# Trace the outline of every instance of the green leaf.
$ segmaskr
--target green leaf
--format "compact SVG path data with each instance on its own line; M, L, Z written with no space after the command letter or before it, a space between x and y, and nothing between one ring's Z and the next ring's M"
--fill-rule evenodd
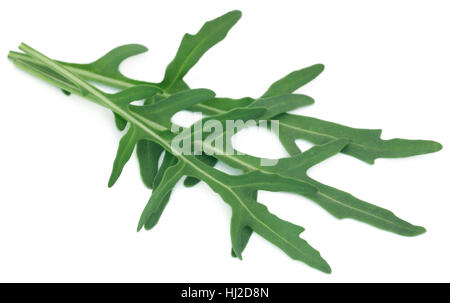
M275 190L274 183L285 189L290 189L304 193L311 193L315 191L314 187L303 182L289 179L273 174L248 173L252 176L249 180L244 177L227 175L211 167L199 160L194 156L179 154L177 158L177 163L166 170L159 185L154 190L148 204L144 210L138 225L138 229L142 228L152 214L159 211L164 203L164 199L183 175L189 175L205 181L216 191L233 207L233 211L243 212L249 227L280 248L293 258L304 262L325 272L330 272L330 268L317 251L310 247L307 242L299 238L298 234L304 229L284 221L269 213L264 206L251 199L254 195L255 185L250 181L253 177L258 180L257 187L269 190ZM147 118L143 112L136 114L130 106L120 106L108 96L71 73L41 54L31 49L24 48L25 51L46 63L56 71L67 76L88 93L99 98L98 103L113 110L129 121L133 126L138 128L146 137L145 139L155 141L169 151L174 134L162 130L155 122ZM264 114L264 109L255 108L253 109L242 109L242 112ZM237 111L222 115L223 118L228 117L239 116ZM132 144L121 144L126 147ZM123 142L132 141L123 139ZM167 119L171 118L167 115Z
M119 177L125 165L129 160L136 145L141 140L139 131L137 130L135 126L131 126L127 133L122 138L120 142L113 168L108 184L109 187L112 187ZM117 105L122 107L127 105L134 101L151 97L160 91L158 88L147 85L137 85L121 91L115 94L103 94L109 97L109 99ZM116 124L120 130L126 127L126 123L121 124L123 119L126 122L119 114L115 113L116 120ZM147 166L142 169L147 169L149 164L144 157L148 157L153 155L143 155L140 149L140 163ZM146 180L144 178L148 179L147 174L143 174L144 184Z
M324 65L320 64L316 64L311 66L295 71L289 74L283 78L273 83L269 88L263 95L262 97L267 97L280 95L294 92L294 91L308 83L317 77L324 69Z
M146 140L140 140L137 144L136 150L139 163L140 173L144 184L149 188L153 188L153 183L156 175L158 171L158 162L160 157L164 150L160 145L154 142Z
M177 112L190 107L195 104L203 102L212 99L215 94L211 90L203 89L196 89L194 90L189 90L174 94L166 99L162 101L142 106L130 106L131 111L152 120L162 126L162 130L171 128L170 118Z
M247 245L251 235L254 231L249 227L247 226L246 221L245 213L241 212L234 212L232 215L230 227L230 231L232 247L232 256L238 258L242 260L242 253Z
M289 155L294 156L300 153L301 153L301 151L295 141L296 138L292 136L289 132L283 132L282 136L279 132L279 138L280 142L285 149L288 153Z
M341 139L322 146L314 147L302 154L292 158L280 159L277 165L272 167L257 167L260 169L268 171L275 171L283 175L300 179L317 187L318 191L314 194L305 196L314 201L338 219L351 218L375 226L379 228L405 236L416 236L426 232L425 228L413 225L397 217L390 211L361 200L347 193L321 183L307 176L306 172L311 167L332 156L337 153L346 146L347 142ZM232 255L241 258L241 255L251 235L251 231L241 234L242 239L238 248L233 247ZM258 166L260 160L247 156L243 156L247 158L247 162L253 162L253 166Z
M178 161L176 157L166 151L164 155L163 161L158 171L154 180L153 187L156 191L160 185L163 178L168 170L172 167L176 165ZM160 199L159 206L153 213L149 215L143 225L146 230L152 229L158 222L163 212L169 201L171 193L171 190L168 190L165 195L165 196Z
M133 56L146 52L148 50L145 46L137 44L129 44L120 46L108 52L108 53L92 63L84 64L69 63L57 61L66 68L70 67L73 72L75 70L81 73L88 71L87 75L89 79L94 81L103 80L102 76L113 80L109 85L118 85L122 88L129 87L129 85L122 83L127 83L132 82L134 85L147 84L146 82L133 80L124 76L119 69L120 64L126 59Z
M197 137L198 132L202 132L202 138L210 134L202 130L204 129L196 125L204 125L207 121L212 120L220 122L224 130L226 122L232 120L242 120L255 119L265 114L266 110L262 108L244 108L242 109L236 109L221 115L205 118L195 123L191 126L190 131L184 132L184 135L193 138ZM156 188L168 167L175 164L173 157L170 153L166 152L161 166L155 178L153 189ZM158 221L168 201L161 202L162 208L157 211L154 211L151 217L152 222L145 223L145 227L147 230L153 228ZM205 164L212 167L217 163L217 159L207 155L208 154L202 154L200 155L196 155L195 158ZM189 187L193 186L199 182L198 178L191 176L186 177L184 184ZM176 139L182 141L184 137L180 136ZM206 150L210 152L212 150L211 145ZM225 133L222 133L223 139L225 139ZM225 153L225 151L224 151L215 151Z
M213 20L206 22L196 35L185 34L182 40L176 55L172 62L167 67L163 81L161 83L161 87L169 91L178 81L182 80L186 74L198 61L202 57L206 51L219 42L224 39L228 32L235 24L239 20L242 15L240 11L231 11Z
M361 129L353 128L335 123L305 116L284 113L277 116L272 116L273 119L279 121L279 137L280 141L290 155L295 155L301 152L295 142L296 139L302 139L310 142L314 144L324 144L339 139L347 139L351 142L342 152L346 154L368 163L373 164L377 158L397 158L406 157L437 152L442 149L442 145L438 142L427 140L419 140L397 139L384 140L380 138L381 130ZM199 111L208 115L213 115L222 114L228 111L239 107L256 105L258 101L264 99L252 99L247 97L242 99L216 98L210 101L193 106L190 110Z
M118 149L109 181L108 182L108 187L112 187L119 177L123 169L123 168L130 158L136 144L140 138L139 133L135 126L131 126L127 133L124 135L120 141Z
M130 79L120 74L119 65L124 59L147 50L143 46L131 45L119 47L91 64L76 64L54 61L23 43L20 48L25 54L11 52L9 56L17 66L55 85L66 92L80 95L114 112L119 129L130 124L127 132L120 141L109 184L113 185L132 153L135 145L139 146L138 155L144 182L153 188L152 195L144 209L137 228L149 229L155 226L169 200L171 191L182 177L187 176L185 183L191 185L200 180L208 184L232 209L231 232L232 254L242 259L242 253L253 231L277 246L288 255L324 272L330 273L330 267L317 251L299 237L304 228L283 220L270 213L266 207L257 201L257 190L293 192L311 199L337 218L352 218L392 232L407 236L413 236L425 232L424 228L413 225L395 216L392 212L368 203L310 178L307 174L309 168L341 151L371 163L378 157L400 157L437 151L443 146L431 141L398 139L380 140L381 130L355 129L313 118L286 114L290 110L314 103L308 96L290 94L298 88L315 78L324 68L321 64L294 72L274 83L262 97L257 99L245 98L235 100L224 98L213 99L214 92L204 89L190 90L182 78L208 49L224 38L230 29L240 17L240 12L234 11L205 24L196 35L186 35L174 60L169 64L163 81L159 84ZM194 139L204 153L214 151L213 156L174 153L172 143L181 134L171 130L171 118L176 112L187 109L199 110L214 116L205 118L201 122L216 119L223 125L229 120L269 119L273 117L280 121L281 142L293 156L282 159L272 166L262 165L266 159L232 153L225 153L206 139ZM213 167L218 160L242 170L244 174L231 176ZM107 94L89 84L86 79L125 89L116 94ZM303 138L319 145L301 153L295 143L296 138ZM195 123L191 128L181 131L182 135L208 134ZM145 98L145 106L136 106L129 103ZM163 149L165 150L162 164L158 169L158 161ZM225 131L215 136L227 138Z
M251 199L253 188L269 190L292 190L303 193L313 193L317 190L308 184L291 179L281 177L274 174L267 174L255 172L239 176L230 176L214 169L192 156L184 156L184 161L190 165L185 165L180 162L168 169L165 173L160 184L153 193L142 214L138 226L139 231L145 224L151 215L160 210L164 203L164 197L170 192L181 177L186 174L203 180L227 202L233 209L233 214L237 213L245 219L244 224L265 238L279 247L294 259L300 260L313 267L326 272L331 272L330 268L317 251L306 242L297 236L305 229L284 221L269 213L266 207Z
M146 140L140 140L137 145L137 152L141 176L144 183L148 188L153 188L157 186L162 175L169 166L165 165L174 157L167 153L164 154L162 165L158 171L159 159L164 150L160 145L154 142ZM158 94L144 100L144 105L153 104L168 98ZM164 209L163 207L160 212L159 216L151 219L145 226L146 229L151 229L158 221ZM166 199L165 205L168 201L171 194L168 194L165 199ZM155 182L155 178L159 178L159 181Z
M200 104L195 105L190 108L191 111L199 111L207 115L213 115L222 114L229 111L237 108L246 107L255 102L255 99L248 97L238 99L226 98L217 98L216 98L203 102Z
M283 190L295 190L301 192L307 192L312 193L317 190L307 184L292 179L281 177L275 174L266 174L259 172L252 172L247 174L236 176L231 176L217 170L197 160L191 156L186 156L191 164L185 167L188 175L192 175L200 179L205 182L227 202L233 209L233 218L240 217L240 223L241 227L247 227L258 233L267 240L276 245L293 259L302 261L315 268L327 273L331 272L330 267L317 251L313 248L305 241L299 238L299 234L305 230L303 228L282 220L269 212L265 206L252 199L254 189L262 189L272 191L279 191L281 186ZM232 231L232 240L237 246L234 251L239 252L239 246L242 242L236 241L236 235L243 232L243 228L237 227L238 231ZM252 180L257 180L256 184ZM231 222L234 223L236 219Z
M114 49L101 58L90 64L81 64L69 63L56 61L75 74L82 73L86 80L90 80L120 88L128 88L134 85L144 84L145 85L152 85L152 84L127 78L123 76L119 70L119 66L123 60L129 57L140 53L147 50L144 46L134 44L130 45L124 45ZM54 78L53 81L64 82L65 85L73 86L73 84L65 78L59 74L46 67L34 59L30 55L14 52L10 52L9 57L21 65L26 64L26 69L32 69L34 73L38 72L40 77L44 77L47 82L49 77ZM121 117L113 112L116 126L120 131L125 129L127 122ZM73 90L78 88L72 88L70 91L63 88L62 90L65 95L69 96ZM160 92L162 91L155 86L152 86Z
M266 115L260 118L262 120L270 119L282 113L313 104L314 100L309 96L298 94L284 94L278 96L255 99L248 97L239 99L223 98L216 98L194 105L189 109L193 111L200 111L205 114L212 115L222 114L235 109L247 107L252 108L257 107L266 109ZM210 112L209 108L213 108Z
M123 131L125 129L127 125L127 121L124 119L119 115L115 113L113 113L115 122L115 124L118 130Z
M156 186L155 186L149 201L145 207L140 218L137 229L139 232L146 224L148 229L152 228L156 223L159 218L159 213L163 211L167 202L166 196L170 194L171 191L176 184L184 175L184 168L185 166L181 161L174 165L168 165L161 178L161 182ZM157 219L156 220L151 217L155 213Z
M280 114L290 111L294 110L301 107L312 105L315 101L310 97L305 95L295 94L286 94L273 97L263 98L258 99L249 106L250 108L257 107L266 109L266 114L259 119L263 120L270 119Z
M286 146L295 144L295 139L303 139L315 144L324 144L334 140L344 138L350 141L348 145L342 152L352 156L368 163L374 163L375 159L380 158L394 158L405 157L436 152L442 149L442 145L434 141L397 139L386 140L380 139L381 130L357 129L305 116L287 114L283 114L274 118L279 120L280 141ZM295 153L290 152L293 156Z
M124 89L114 94L106 94L114 103L118 105L123 106L127 105L134 101L147 99L152 97L157 94L162 92L162 90L155 86L144 84L146 85L139 85L133 86L129 88Z
M201 154L203 155L198 155L197 158L201 161L210 166L213 167L216 165L217 161L217 159L212 156L210 156L206 154ZM183 183L185 187L192 187L199 183L200 181L199 179L192 177L187 176Z
M251 167L269 173L276 173L282 176L293 178L300 180L315 186L318 190L316 193L306 196L317 203L337 218L351 218L359 221L364 222L382 229L406 236L416 236L426 231L423 227L413 225L397 217L392 212L356 198L349 194L318 182L307 175L307 170L311 167L340 152L348 143L346 139L341 139L319 146L315 146L303 153L292 157L280 159L276 165L272 166L265 166L261 165L261 159L253 157L248 155L236 156L239 161L235 161L232 157L219 157L219 159L234 167L245 169Z
M310 197L329 212L338 218L352 218L360 221L365 222L382 229L406 236L416 236L426 231L423 227L413 225L397 217L391 212L387 210L368 203L356 198L349 194L322 184L308 177L306 173L309 168L322 161L339 152L345 146L346 145L341 139L321 146L314 147L304 153L301 161L296 161L296 165L294 165L295 158L282 160L272 169L277 169L284 167L288 169L286 175L293 177L300 178L307 182L316 186L320 190Z
M109 95L114 102L119 105L127 105L132 102L138 100L150 98L157 94L162 92L158 87L149 85L138 85L123 90L115 94ZM126 128L127 122L126 120L116 113L113 112L116 126L120 131L124 130Z
M295 143L295 139L303 139L315 144L323 144L337 139L344 138L350 140L350 144L342 152L368 163L373 163L378 158L394 158L405 157L436 152L442 149L442 145L435 141L398 139L384 140L380 139L381 130L357 129L309 117L288 114L284 114L276 118L280 123L280 140L290 155L295 155L301 152ZM275 82L263 96L267 96L292 92L316 77L323 69L322 65L318 64L294 72ZM228 98L216 98L191 107L191 110L198 111L208 115L214 115L223 113L237 107L249 106L255 99L247 97L235 100ZM64 78L59 75L50 75L49 69L36 66L38 62L25 54L10 52L9 57L15 61L16 65L36 74L37 69L41 78L43 72L46 81L51 81L56 85L62 85ZM71 67L81 65L66 63L61 63L72 72L89 80L94 80L104 84L120 87L127 87L138 84L142 84L142 81L130 80L118 81L114 77L110 78L88 70L81 70ZM180 80L178 84L184 89L188 89L187 85ZM54 77L63 78L55 81ZM68 87L71 83L63 83Z
M174 165L178 162L177 158L174 156L169 152L165 151L164 154L163 160L154 180L153 187L155 188L160 184L163 177L167 169Z

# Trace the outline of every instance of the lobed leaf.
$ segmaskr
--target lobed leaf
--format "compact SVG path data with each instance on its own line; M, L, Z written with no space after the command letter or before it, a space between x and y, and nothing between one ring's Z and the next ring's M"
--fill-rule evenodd
M160 157L164 150L160 145L154 142L146 140L139 140L136 147L137 154L140 170L141 177L145 185L149 188L153 188L154 179L158 171L158 162Z
M305 85L316 78L324 69L324 65L320 64L316 64L311 66L298 70L292 72L286 76L279 80L273 83L269 88L261 97L268 97L292 93L301 87Z
M139 133L135 126L131 126L127 133L124 135L120 141L118 149L109 181L108 182L108 187L112 187L119 177L123 169L123 168L130 158L136 144L140 138Z
M126 59L133 56L146 52L148 50L145 46L137 44L130 44L124 45L115 48L94 62L86 64L69 63L57 61L58 63L72 71L78 71L79 73L88 72L86 75L89 77L89 80L98 81L102 81L105 77L110 79L110 85L118 85L122 88L129 87L128 83L132 83L133 85L146 84L146 82L134 80L124 76L119 69L120 64Z
M240 258L253 230L277 246L290 256L324 272L330 273L330 267L317 251L299 237L304 228L283 220L270 213L265 206L257 202L257 190L286 191L304 195L317 203L337 218L352 218L401 235L412 236L425 232L424 228L410 224L387 210L368 203L310 178L307 174L309 168L341 151L372 164L379 157L401 157L433 152L443 148L439 143L431 141L398 139L382 140L380 130L355 129L309 117L291 115L284 112L314 103L308 96L292 94L295 90L317 77L323 70L323 65L314 65L290 74L271 85L261 98L253 99L248 97L239 99L214 98L214 92L204 89L191 90L183 80L184 76L208 49L223 39L240 17L240 12L234 11L206 23L195 36L186 34L174 59L167 68L163 81L157 84L126 78L119 70L120 63L128 57L147 51L145 47L138 45L126 45L113 50L103 57L90 64L77 64L54 61L24 44L19 47L25 54L12 52L8 55L16 65L61 88L64 93L75 93L113 111L117 127L122 130L130 123L128 131L121 139L109 182L109 187L115 183L137 144L142 177L146 185L154 189L139 221L138 228L150 229L155 226L169 200L172 189L183 176L187 176L185 184L190 186L202 179L232 207L231 232L232 254ZM171 125L170 118L177 112L185 109L198 110L213 116L201 120L217 119L223 126L226 120L275 119L280 121L281 142L293 157L281 159L273 166L262 166L262 159L246 155L219 153L213 156L172 154L171 143L177 135L170 131ZM213 168L218 159L245 172L241 175L231 176ZM85 81L90 80L126 89L116 94L106 94ZM300 137L318 145L301 154L295 142ZM199 142L203 152L220 151L206 139ZM130 105L131 101L146 99L145 106ZM193 125L187 133L194 134L199 131ZM158 168L158 161L164 149L163 163ZM226 131L219 133L220 137L226 137ZM200 129L203 135L207 133Z
M442 145L434 141L397 139L385 140L380 139L381 130L356 129L330 122L304 116L284 114L277 118L280 122L280 140L290 155L294 155L301 152L295 143L295 139L303 139L315 144L323 144L341 138L350 139L350 144L342 152L368 163L373 163L378 158L392 158L405 157L436 152L442 149ZM292 92L313 79L323 70L323 65L318 64L294 72L275 82L263 96L265 97ZM247 106L256 100L249 97L235 100L227 98L217 98L192 107L191 109L210 115L219 114L237 107ZM84 65L59 62L73 72L82 74L89 80L96 80L102 83L119 87L124 87L143 83L135 80L123 81L115 77L113 72L110 79L87 69L90 69ZM37 64L28 56L10 51L9 57L21 64ZM123 51L125 56L127 48L119 47L111 52ZM179 84L184 90L189 88L181 79ZM86 69L81 72L77 69L70 69L74 66ZM207 32L213 36L213 30ZM119 122L119 127L124 128Z
M189 90L176 93L164 100L163 102L159 102L142 106L130 106L130 110L145 118L155 122L162 126L162 129L171 129L171 124L170 119L176 112L190 107L195 104L209 100L213 98L215 94L211 90L203 89L197 89L193 90Z
M242 237L236 241L236 234L242 235L245 232L243 227L247 227L256 232L270 242L277 246L293 259L302 261L307 264L326 273L330 273L331 269L327 263L314 248L313 248L304 240L299 237L299 234L305 230L301 227L282 220L269 212L265 206L252 199L253 195L253 190L260 188L268 190L273 190L276 188L269 185L274 182L279 184L293 182L298 182L292 179L287 179L273 174L261 175L257 177L262 181L257 184L252 184L252 177L255 173L250 173L238 176L231 176L210 167L197 160L191 156L186 156L191 164L186 169L188 175L192 175L200 179L206 183L216 192L232 207L233 217L240 217L240 224L241 228L232 232L232 241L238 245L235 250L239 256L239 248L245 240ZM305 185L305 191L314 192L316 188ZM246 185L241 184L245 181Z
M240 18L242 14L240 11L231 11L213 20L206 22L196 35L187 34L183 37L175 58L168 64L163 81L160 84L163 89L170 91L176 83L179 83L190 69L194 66L207 50L225 38L228 32L236 23Z
M220 160L224 161L228 164L243 169L244 165L238 163L245 163L245 168L251 166L259 170L270 173L276 173L280 175L300 180L315 186L319 190L311 195L306 193L306 196L317 203L337 218L351 218L377 227L382 229L406 236L416 236L426 231L423 227L413 225L397 217L392 212L356 198L349 194L331 187L323 184L309 177L307 174L309 168L340 152L349 142L344 139L340 139L320 146L316 146L303 153L293 157L280 159L276 165L272 166L261 166L261 159L246 155L240 156L240 161L232 161L231 158L220 157Z
M170 199L171 191L168 191L162 199L161 199L159 207L149 216L147 220L144 224L144 229L148 230L152 229L158 222L162 214ZM177 158L170 153L166 151L164 155L163 161L159 170L158 171L154 181L153 188L157 189L163 178L163 177L168 169L176 165L178 161Z
M350 141L347 147L342 150L342 152L349 155L371 164L378 158L394 158L405 157L436 152L442 149L442 145L434 141L398 139L384 140L380 138L381 130L357 129L305 116L287 114L283 114L275 118L279 120L279 124L280 140L287 149L291 146L295 144L295 139L303 139L315 144L324 144L337 139L344 138Z
M157 214L163 210L167 201L166 197L171 191L176 184L184 175L184 170L185 164L180 161L178 163L167 168L161 178L161 182L157 185L153 191L149 201L145 207L140 218L137 229L138 231L142 229L146 224L152 225L156 224L157 220L153 223L152 218L151 218L154 213ZM159 216L156 217L159 219Z

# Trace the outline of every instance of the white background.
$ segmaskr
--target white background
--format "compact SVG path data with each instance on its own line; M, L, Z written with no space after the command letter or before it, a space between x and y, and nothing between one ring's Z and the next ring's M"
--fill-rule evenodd
M245 1L127 1L2 1L0 9L1 148L0 193L0 281L55 282L184 282L215 281L318 282L347 281L359 282L450 281L450 220L449 179L450 39L450 4L446 1ZM391 210L404 219L427 228L427 234L412 238L403 237L351 220L338 220L305 198L285 193L260 193L261 200L274 214L307 228L302 235L331 265L334 273L326 275L288 257L273 245L256 235L252 237L242 261L231 258L229 232L230 208L204 184L188 189L178 185L160 222L152 231L136 233L137 219L151 192L141 183L135 157L130 161L116 185L110 190L106 186L120 134L114 127L111 113L78 97L65 97L60 91L16 68L5 56L23 41L52 58L82 63L92 61L119 44L140 43L148 46L150 51L125 62L120 68L127 76L153 81L161 80L166 65L173 57L184 32L196 33L203 23L233 9L242 9L243 17L226 39L207 53L185 78L192 87L212 88L220 97L260 96L271 83L293 70L317 63L325 63L326 69L320 77L300 90L316 99L316 104L296 112L356 127L384 129L382 138L399 137L440 141L445 148L439 153L405 159L380 159L372 166L345 155L338 155L311 170L312 176L325 183L347 191L360 198ZM279 157L286 155L276 138L266 133L248 130L236 136L236 148L258 156ZM190 117L177 115L183 122Z

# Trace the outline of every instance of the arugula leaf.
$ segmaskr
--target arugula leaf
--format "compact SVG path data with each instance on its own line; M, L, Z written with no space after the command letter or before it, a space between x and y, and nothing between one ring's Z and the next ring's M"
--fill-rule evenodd
M148 48L139 44L127 44L115 48L94 62L86 64L82 64L57 62L64 65L66 68L70 68L71 72L75 72L82 74L86 71L89 71L89 80L103 82L104 78L109 78L107 79L112 82L108 85L117 86L124 88L129 87L131 82L132 85L148 84L147 82L130 79L122 74L119 69L120 64L127 58L146 52Z
M141 140L137 142L136 151L139 163L141 177L144 183L148 188L152 189L153 187L154 180L158 171L158 161L164 150L161 146L154 142L146 140Z
M303 139L315 144L323 144L341 138L348 138L350 142L347 147L341 152L349 155L371 164L378 158L395 158L406 157L436 152L442 149L442 145L435 141L398 139L383 140L380 138L381 130L357 129L318 119L299 115L283 114L273 119L279 119L280 140L289 152L288 146L294 144L296 139Z
M418 140L396 139L384 140L380 138L381 130L361 129L353 128L335 123L326 121L311 117L289 114L283 114L273 119L279 120L280 134L280 141L291 156L301 152L295 143L295 139L303 139L315 144L323 144L337 139L344 138L351 140L349 144L342 152L368 163L373 163L378 158L393 158L406 157L436 152L442 149L442 145L437 142L428 140ZM241 99L217 98L191 107L190 110L199 111L208 115L220 114L237 107L247 106L259 99L247 97ZM322 70L317 65L294 72L275 82L277 89L268 89L271 96L274 92L286 94L300 88L306 79L313 80L317 75L310 72ZM129 87L135 85L133 81L127 82L120 82L113 78L103 78L94 73L72 69L70 63L62 63L71 71L87 80L95 80L108 85L112 85L119 88ZM12 51L9 56L18 64L26 64L38 69L37 63L27 56ZM158 85L150 82L143 82L148 85ZM188 89L187 85L183 83L183 89ZM61 86L60 80L54 83ZM289 88L284 91L279 87ZM262 96L267 97L267 92Z
M167 67L164 78L160 85L166 91L171 92L172 87L183 78L186 74L198 61L205 52L213 46L225 38L228 32L240 18L242 14L240 11L235 10L227 13L220 17L210 21L206 22L196 35L185 34L175 57L171 63Z
M436 152L442 149L442 145L438 142L427 140L419 140L397 139L383 140L380 138L381 130L360 129L352 128L335 123L305 116L284 113L272 118L279 121L279 139L290 155L295 155L301 152L295 143L295 139L303 139L315 144L324 144L337 139L347 139L350 141L347 147L341 152L368 163L373 164L376 158L395 158L406 157ZM217 98L204 103L195 105L190 109L211 115L220 114L237 107L247 104L250 106L258 101L264 99L254 99L248 97L241 99Z
M282 176L291 177L310 183L317 187L318 191L313 195L307 195L307 197L314 201L334 216L340 219L345 218L352 218L359 221L364 222L379 228L405 236L415 236L426 232L423 227L413 225L395 216L392 212L361 200L347 193L323 184L308 177L306 173L310 167L324 160L337 153L347 146L348 140L344 139L340 139L321 146L314 147L304 153L291 158L280 159L275 166L261 166L261 159L247 155L229 156L215 155L218 159L233 167L248 171L257 170L269 173L277 173ZM249 238L252 233L246 233ZM210 118L217 119L218 115ZM226 132L221 135L225 136Z
M177 163L171 166L165 171L159 184L154 190L139 222L138 229L142 228L152 215L162 209L166 198L174 186L183 175L189 175L205 181L213 190L217 191L232 208L234 212L244 216L246 224L253 230L271 242L278 246L287 254L296 260L300 260L311 266L327 273L331 271L329 266L316 250L298 236L304 229L282 220L269 213L265 207L252 199L253 195L248 192L257 189L291 191L297 193L310 194L316 191L315 187L305 182L272 174L257 172L248 175L236 176L227 175L199 160L195 156L176 154ZM126 119L137 131L133 137L135 141L142 139L150 140L159 144L167 151L171 152L171 143L175 135L156 122L145 116L152 114L129 104L133 100L117 102L114 97L99 90L47 57L26 45L22 44L20 48L31 56L45 64L56 72L66 77L84 91L86 95L97 97L97 103L113 111ZM235 110L236 117L243 112L247 112L245 116L261 116L267 111L259 108ZM161 112L170 121L171 111L167 109ZM203 96L207 94L205 90L197 90L195 94ZM133 95L132 89L121 92L122 96L126 94ZM233 114L227 113L222 118L230 118ZM176 105L183 104L183 100L177 100ZM187 100L186 105L192 104L191 99ZM254 180L259 180L254 184Z
M326 272L331 271L329 266L316 250L298 236L304 229L280 219L269 213L264 206L250 199L253 195L248 192L256 188L276 191L283 190L299 193L310 194L316 191L315 187L305 182L283 177L276 174L270 174L258 172L240 176L230 176L202 162L194 156L178 154L176 157L177 163L171 166L165 171L160 183L154 190L149 203L145 209L139 223L138 230L143 227L153 213L158 212L164 204L165 199L179 179L184 175L189 175L205 181L213 190L218 192L232 208L234 212L245 218L245 223L253 230L271 242L278 246L287 254L296 260L300 260L313 267ZM150 140L158 143L167 151L171 151L171 142L175 135L157 123L146 117L150 112L137 110L137 107L115 100L109 95L90 85L47 57L26 45L22 44L20 48L25 52L46 64L55 71L65 76L88 94L98 98L98 103L122 116L134 127L139 130L133 138ZM249 114L257 116L265 113L264 109L255 108L242 110ZM167 120L170 120L171 111L166 111ZM205 94L204 89L196 94ZM226 117L231 117L227 112ZM130 91L121 94L127 93L131 95ZM128 103L132 102L131 97ZM240 111L235 111L237 115Z
M307 197L338 218L352 218L404 236L413 236L426 232L423 227L413 225L399 218L389 211L371 204L310 178L307 174L309 168L341 151L369 163L380 157L393 158L435 152L443 147L434 141L397 139L385 140L380 139L381 130L356 129L314 118L285 113L296 108L309 105L315 102L310 97L292 93L315 78L323 71L323 65L317 64L291 73L272 84L260 98L245 97L240 99L216 98L212 91L205 89L191 89L182 79L207 50L223 39L241 16L240 11L233 11L208 22L194 35L186 34L174 59L168 66L162 83L154 83L130 79L124 76L119 70L120 63L128 57L147 51L145 47L136 44L124 45L113 50L98 60L88 64L77 64L54 61L23 43L19 48L25 53L10 52L9 57L19 67L57 86L66 94L76 94L105 107L113 112L117 128L124 130L129 123L129 128L120 141L108 185L112 186L117 180L136 146L142 179L153 192L139 220L138 229L151 229L156 225L170 198L171 192L180 179L186 176L184 185L193 186L202 179L232 207L231 230L232 254L240 259L253 231L277 246L293 259L301 261L328 274L331 268L315 249L298 237L304 228L282 220L269 212L265 206L257 202L257 190L282 191L293 192ZM199 131L204 135L210 134L195 126L213 119L225 125L227 120L270 119L279 120L280 140L292 157L280 159L274 166L261 165L266 159L243 154L228 154L207 140L197 140L195 134ZM176 112L186 109L200 111L211 116L203 119L188 129L182 129L182 134L194 138L194 144L201 147L202 154L182 154L172 149L171 143L180 136L173 132L171 118ZM242 170L244 174L231 176L213 168L218 160ZM108 94L89 84L88 80L124 89L116 94ZM295 142L300 137L317 145L302 154ZM227 131L223 131L214 139L231 140ZM138 106L129 103L145 99L144 105ZM162 165L158 165L159 159L163 153Z
M270 173L276 172L280 175L293 178L304 181L315 186L319 190L312 195L306 196L316 202L322 207L336 217L340 219L345 218L352 218L372 225L382 229L406 236L415 236L425 232L424 228L419 226L415 226L397 217L391 212L384 209L358 199L346 193L323 184L311 178L307 174L307 170L311 167L334 155L347 146L348 141L344 139L340 139L322 145L316 146L299 155L293 157L280 159L276 165L272 166L261 166L259 159L246 155L241 157L240 162L246 162L247 168L249 164L256 169ZM226 161L231 164L230 158L224 158L220 160ZM239 168L239 164L233 161L233 167ZM244 168L243 164L240 168Z
M154 180L153 187L156 191L161 183L163 177L168 170L176 165L178 161L177 158L170 153L165 151L162 164L156 175ZM153 214L149 215L146 221L143 226L147 230L152 229L158 222L164 210L170 199L171 191L168 191L161 199L160 205L156 211Z
M128 57L146 50L144 46L133 44L116 48L96 62L109 62L109 64L78 64L59 62L72 72L85 79L94 81L120 88L124 88L139 84L157 85L167 93L184 90L189 88L181 79L208 49L223 39L231 28L239 19L241 15L239 11L232 11L214 20L207 22L197 34L193 36L187 34L182 41L178 52L174 59L168 66L164 80L159 84L134 80L124 77L117 68L121 62ZM385 140L380 139L381 130L357 129L309 117L289 114L283 114L278 117L280 129L280 141L291 156L301 152L295 143L295 139L303 139L315 144L323 144L341 138L350 140L349 144L342 152L368 163L373 163L378 158L392 158L405 157L435 152L442 149L442 145L434 141L397 139ZM323 71L323 65L317 64L293 72L273 83L263 95L264 98L293 92L314 79ZM225 98L216 98L207 102L194 106L190 109L210 115L220 114L233 108L251 104L255 99L248 97L236 100ZM9 57L17 62L31 64L39 64L28 56L14 52L10 52ZM118 122L118 127L123 129L123 123ZM169 85L173 86L168 90L163 88ZM199 42L198 47L194 46L195 42ZM101 69L107 67L107 71Z
M269 88L261 97L268 97L281 95L294 92L294 91L308 83L317 77L324 69L324 65L320 64L317 64L292 72L281 79L273 83Z

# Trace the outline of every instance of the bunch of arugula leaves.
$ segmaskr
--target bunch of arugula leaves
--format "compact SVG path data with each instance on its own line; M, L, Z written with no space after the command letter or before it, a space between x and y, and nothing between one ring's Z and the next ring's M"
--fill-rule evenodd
M253 231L257 233L280 248L288 255L326 273L331 273L331 268L318 252L299 236L305 229L272 215L265 206L257 201L257 190L293 192L311 199L337 218L351 218L403 236L414 236L426 232L423 227L413 225L399 218L390 211L361 200L347 193L316 181L308 176L307 172L310 167L340 152L369 163L378 158L392 158L405 157L439 151L442 147L439 143L431 141L398 139L384 140L380 138L381 130L357 129L305 116L289 114L287 112L314 102L309 96L292 93L314 79L324 70L323 65L318 64L295 71L273 83L260 98L245 97L240 99L219 98L209 89L191 89L182 79L206 51L223 39L241 16L240 11L231 11L220 17L205 23L196 35L184 35L175 57L167 67L163 80L158 84L126 78L118 69L123 60L148 50L145 46L134 44L117 47L93 63L85 64L70 63L53 60L25 44L21 44L19 48L24 53L11 51L8 56L20 68L55 85L68 95L76 94L107 108L113 112L117 128L122 131L129 125L119 144L108 185L112 186L119 177L123 168L136 148L142 180L153 192L139 220L138 229L151 229L156 225L168 202L172 190L179 180L185 176L184 185L190 187L203 180L232 208L231 229L232 255L240 259ZM195 126L213 119L224 125L227 120L279 120L279 140L291 156L279 160L276 165L268 166L261 165L263 159L244 154L225 153L209 140L201 140L194 143L200 146L202 154L183 154L174 152L170 145L177 134L172 129L171 116L182 110L199 111L208 116L184 131L195 139L200 131L203 139L212 134ZM213 167L219 160L243 172L239 175L229 175ZM118 93L109 94L93 86L91 82L99 83L121 89ZM303 153L295 143L295 139L304 139L316 145ZM228 136L227 131L222 131L214 140L225 140ZM139 106L130 103L137 100L145 100L144 104Z

